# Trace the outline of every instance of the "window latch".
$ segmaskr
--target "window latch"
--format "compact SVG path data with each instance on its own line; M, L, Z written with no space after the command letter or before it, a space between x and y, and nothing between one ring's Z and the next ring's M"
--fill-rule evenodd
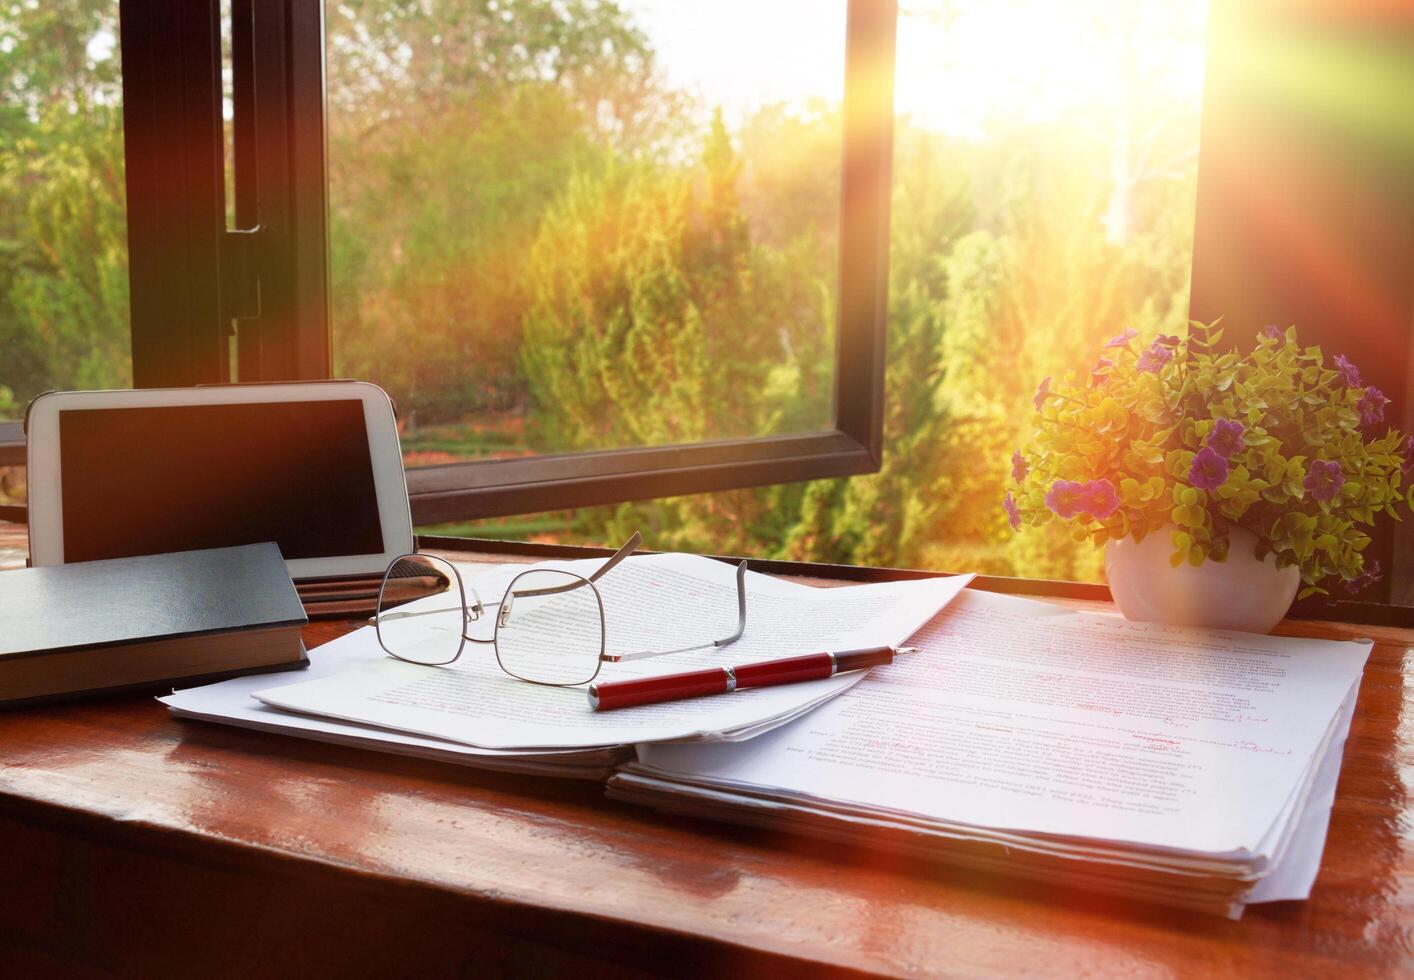
M257 319L260 315L259 251L265 233L260 225L249 229L225 230L221 242L221 293L223 320Z

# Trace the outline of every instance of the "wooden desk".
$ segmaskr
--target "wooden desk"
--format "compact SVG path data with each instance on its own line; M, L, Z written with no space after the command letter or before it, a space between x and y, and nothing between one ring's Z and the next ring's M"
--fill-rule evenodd
M1413 885L1407 781L1414 768L1410 633L1305 623L1287 630L1331 636L1374 635L1379 639L1365 674L1319 881L1310 902L1255 907L1238 923L952 871L914 867L899 859L756 831L663 817L606 801L599 786L494 775L172 718L150 698L132 698L0 714L0 975L383 975L607 973L802 975L829 966L892 974L1002 975L1073 974L1148 976L1406 974L1410 972ZM309 626L308 643L323 643L355 623Z

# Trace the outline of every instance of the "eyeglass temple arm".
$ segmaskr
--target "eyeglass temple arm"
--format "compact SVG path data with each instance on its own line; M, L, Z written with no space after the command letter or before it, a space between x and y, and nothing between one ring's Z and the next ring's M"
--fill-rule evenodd
M718 647L730 645L740 639L744 632L747 614L745 577L747 570L747 561L743 560L737 565L736 576L736 585L738 605L738 622L735 631L726 638L714 641L712 645Z
M596 582L636 550L642 543L641 533L635 531L625 544L601 566L588 577L589 582Z
M434 609L400 610L387 611L369 618L369 624L391 621L450 612L460 612L465 610L465 606L460 607L450 607Z
M609 557L607 561L592 572L588 578L578 578L563 585L547 585L543 588L519 588L506 594L505 604L528 595L558 595L562 593L572 593L577 588L584 588L585 581L592 583L607 575L618 563L638 550L638 546L643 543L643 536L635 531L622 547ZM504 602L486 602L486 605L502 605Z
M636 550L642 543L641 534L636 531L624 545L601 566L587 577L587 581L591 583L596 582ZM523 590L519 589L510 594L515 598L528 597L538 597L569 592L583 587L583 580L576 580L563 585ZM487 606L499 605L499 603L488 603Z
M736 642L743 635L746 623L746 600L745 577L748 561L742 560L737 567L736 580L738 607L738 623L734 633L725 638L689 647L658 651L646 651L624 654L602 654L600 660L607 662L626 662L700 650L724 647Z

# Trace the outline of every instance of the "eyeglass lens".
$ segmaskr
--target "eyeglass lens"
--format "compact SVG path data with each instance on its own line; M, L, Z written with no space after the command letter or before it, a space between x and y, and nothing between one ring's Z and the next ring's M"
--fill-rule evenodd
M400 558L389 567L380 590L376 618L377 636L384 650L400 659L431 665L447 664L456 659L463 645L463 593L457 573L449 562L432 556L411 555ZM467 600L474 603L475 597L467 593Z
M498 612L495 636L497 656L503 669L517 678L544 684L569 685L588 682L597 675L604 639L603 609L596 589L583 577L562 571L539 569L523 572L513 580Z

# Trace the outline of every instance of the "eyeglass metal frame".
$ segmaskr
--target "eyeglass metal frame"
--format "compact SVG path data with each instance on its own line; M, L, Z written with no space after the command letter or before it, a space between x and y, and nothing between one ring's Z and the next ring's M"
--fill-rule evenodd
M411 610L394 609L374 616L370 621L375 627L380 646L389 656L404 662L425 666L448 666L461 658L468 642L492 646L500 669L516 679L543 686L570 687L594 682L604 664L639 660L728 646L740 639L744 632L747 616L745 577L748 561L742 560L736 568L738 619L735 631L725 638L676 649L612 654L606 653L606 620L602 597L595 583L636 550L642 543L641 533L635 532L625 544L587 577L561 569L534 568L525 570L512 579L500 601L483 604L473 588L474 602L468 605L465 586L456 567L444 559L439 559L450 568L456 584L462 616L462 631L456 653L447 660L431 663L400 656L383 641L382 623L454 611L455 607ZM582 680L551 682L525 677L508 668L501 654L499 639L500 631L509 621L516 599L565 593L586 587L593 592L599 612L599 648L593 673ZM559 573L577 580L557 587L517 590L515 584L528 575L542 574L548 571ZM469 635L466 624L479 621L488 609L498 609L491 639L483 639ZM406 559L424 559L430 556L409 553L395 558L385 571L378 593L378 609L382 608L384 593L395 568Z

